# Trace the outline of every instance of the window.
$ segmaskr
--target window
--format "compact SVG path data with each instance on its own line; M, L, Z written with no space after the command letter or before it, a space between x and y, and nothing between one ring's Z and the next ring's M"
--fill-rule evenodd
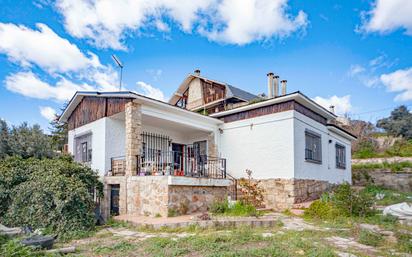
M87 142L83 142L81 145L81 152L82 150L81 156L82 162L87 162L88 160L88 155Z
M75 147L74 160L78 162L90 164L92 160L92 134L90 133L88 134L79 136L75 138Z
M336 167L341 169L345 169L346 167L346 157L345 146L339 144L335 144L336 156Z
M309 131L305 131L305 142L306 146L305 151L305 160L317 163L321 163L322 161L321 135L320 137L320 135L314 132Z

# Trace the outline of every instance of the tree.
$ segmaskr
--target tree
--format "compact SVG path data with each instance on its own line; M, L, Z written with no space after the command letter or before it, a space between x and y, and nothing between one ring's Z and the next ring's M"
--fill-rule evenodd
M9 129L7 124L5 120L0 119L0 159L4 158L8 155L9 155L10 150L8 145L9 133Z
M0 223L10 226L29 226L34 229L45 228L60 236L69 235L78 231L87 231L93 228L95 223L95 196L99 198L103 197L103 185L100 181L97 173L88 167L77 163L70 157L66 156L50 159L39 159L31 158L25 159L16 156L0 160Z
M397 136L401 136L407 139L412 139L412 113L410 113L406 106L403 105L394 109L389 117L378 120L376 127L384 129L389 135Z
M56 119L50 122L51 127L51 131L53 146L56 150L62 151L64 147L65 143L66 145L68 141L68 128L67 123L63 123L58 121L58 117L56 115Z
M9 155L16 155L25 158L35 157L36 158L49 158L53 157L54 153L52 147L52 141L51 137L43 133L39 125L36 124L31 127L25 122L18 126L13 126L9 133L7 144L9 151Z

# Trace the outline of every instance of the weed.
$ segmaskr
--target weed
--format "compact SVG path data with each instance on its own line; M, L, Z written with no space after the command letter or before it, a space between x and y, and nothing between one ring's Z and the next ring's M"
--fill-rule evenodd
M403 252L410 253L412 253L412 235L410 234L401 233L397 233L396 236L398 240L398 244L397 245L399 249Z
M126 253L135 250L137 246L134 244L127 242L123 241L110 246L99 246L94 249L94 252L97 254L108 254L114 252Z
M383 241L384 240L382 235L379 234L371 231L362 229L361 231L360 229L359 237L358 241L363 244L376 247L376 246L380 245Z
M171 217L176 217L178 214L177 210L173 208L169 208L168 211L168 215L166 216Z

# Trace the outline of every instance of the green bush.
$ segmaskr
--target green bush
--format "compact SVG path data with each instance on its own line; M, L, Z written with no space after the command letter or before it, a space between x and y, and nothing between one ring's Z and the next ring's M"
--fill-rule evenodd
M222 214L228 211L229 209L229 204L227 200L223 201L214 201L210 208L210 211L214 214Z
M321 219L331 219L337 215L336 211L331 203L331 202L324 201L320 200L316 200L308 207L310 208L305 209L304 214L305 218L306 217Z
M377 156L378 154L374 145L371 141L364 141L359 143L358 148L353 154L353 158L358 159L372 158Z
M210 209L210 211L214 214L232 216L258 216L261 214L260 213L252 204L248 204L241 201L238 201L231 206L229 206L229 204L227 200L223 201L218 201L213 203Z
M0 223L10 226L28 226L35 229L40 228L45 228L60 236L89 230L93 228L95 223L94 209L95 209L94 197L93 193L96 192L98 197L102 196L102 185L98 178L97 174L89 168L74 162L71 158L65 157L53 159L23 159L19 157L12 157L0 161Z
M17 239L15 240L9 240L5 243L1 245L0 246L0 256L5 256L22 257L26 257L41 256L40 254L36 254L33 248L26 246L22 245Z
M363 244L376 247L376 246L380 245L383 241L383 236L377 233L367 230L362 229L359 234L359 239L358 241Z
M348 183L343 183L335 188L332 195L331 200L333 205L341 214L345 216L349 216L364 217L373 213L372 207L374 202L374 196L367 192L363 190L359 192L355 191Z

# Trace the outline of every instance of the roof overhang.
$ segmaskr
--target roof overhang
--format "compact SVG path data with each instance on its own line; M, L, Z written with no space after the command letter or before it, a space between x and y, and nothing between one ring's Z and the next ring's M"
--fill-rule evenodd
M353 141L357 140L357 137L354 135L334 124L328 124L326 125L328 129L328 130L334 132L334 133L339 135L351 141Z
M84 97L91 96L95 97L116 98L129 98L134 100L143 105L149 106L173 113L188 116L201 121L210 123L218 125L224 123L221 120L194 112L171 105L162 101L151 98L138 94L134 92L127 91L113 92L99 92L78 91L74 95L64 110L59 119L60 122L67 122L72 113Z
M327 119L336 119L337 116L315 102L308 97L298 91L293 93L282 96L256 103L236 108L231 110L215 113L209 116L217 118L221 117L236 113L250 110L271 105L293 100L299 103L309 109L317 113Z

